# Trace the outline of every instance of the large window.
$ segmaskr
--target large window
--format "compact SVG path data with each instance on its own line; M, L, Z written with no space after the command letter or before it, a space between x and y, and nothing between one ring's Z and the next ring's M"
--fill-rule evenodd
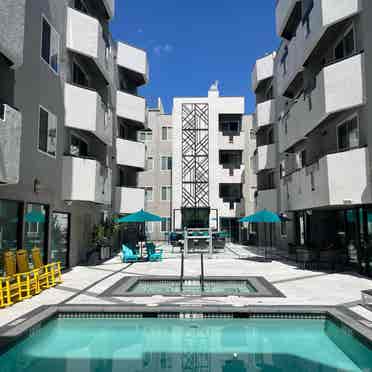
M146 170L148 170L148 171L153 169L154 165L154 160L152 156L148 156L146 160Z
M84 140L79 137L75 135L71 135L70 152L71 155L76 156L88 156L88 144Z
M68 268L69 264L69 244L70 222L70 216L66 213L61 213L55 212L52 214L51 233L51 262L61 262L61 268L64 269Z
M52 156L56 157L57 139L57 120L56 116L52 114L45 109L40 106L39 113L39 142L38 146L39 150Z
M352 55L355 51L355 44L354 29L352 26L344 35L340 41L337 44L334 51L334 57L336 61L347 57Z
M167 126L163 126L161 129L161 137L162 141L167 141L171 140L172 127Z
M171 186L161 186L161 201L170 201L171 199Z
M169 232L171 228L171 218L169 217L164 217L161 222L161 232Z
M24 236L24 246L30 254L32 248L36 247L40 249L42 256L46 256L46 248L47 242L46 238L47 234L47 208L45 205L28 203L25 207L25 214L24 219L25 223Z
M337 126L337 130L338 148L340 150L347 150L351 148L358 147L359 145L359 138L358 121L358 117L354 117Z
M145 201L148 202L154 201L153 200L153 187L146 187L144 188L145 192Z
M42 19L42 33L41 52L41 56L44 61L48 64L55 73L59 73L59 45L60 39L59 35L46 19L44 16Z
M21 205L17 202L4 200L0 200L0 275L4 275L3 268L3 255L5 251L9 250L15 252L18 246L19 234L22 219L20 217L21 209Z
M172 168L172 157L170 156L161 156L161 170L163 171L167 170L171 170Z

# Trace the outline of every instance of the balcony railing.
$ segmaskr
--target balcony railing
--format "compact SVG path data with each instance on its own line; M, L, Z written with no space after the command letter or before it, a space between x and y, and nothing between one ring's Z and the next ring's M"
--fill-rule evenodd
M146 102L144 98L131 94L121 91L117 91L117 114L119 117L139 123L144 124L146 120Z
M69 7L67 10L67 30L66 43L69 50L90 58L94 61L98 69L102 74L106 81L110 82L113 72L111 67L113 60L106 42L103 35L103 30L101 24L97 19L79 11Z
M134 213L144 208L145 202L145 193L144 189L136 188L120 187L116 187L115 192L115 212L119 214L125 214Z
M88 88L66 83L65 86L65 126L91 132L108 145L112 145L113 127L113 114L106 106L97 92Z
M269 125L274 123L277 121L275 107L275 100L269 100L256 105L256 114L254 115L253 128L256 130L263 126Z
M341 152L334 153L326 155L310 165L300 169L287 176L282 179L282 205L289 211L309 209L321 207L351 205L370 203L368 187L368 149L364 147Z
M272 78L274 74L274 66L275 52L262 58L257 60L253 70L252 73L252 90L255 92L259 87L261 83L267 80Z
M64 156L63 159L62 178L63 182L62 187L62 195L64 200L79 201L89 202L108 205L111 204L111 184L112 174L111 170L94 159L85 158L70 156Z
M149 69L148 64L147 55L145 51L124 43L120 42L118 43L117 62L118 66L119 66L126 70L127 72L132 78L131 80L136 81L137 85L141 85L147 83L149 75Z
M256 149L255 153L251 159L252 167L255 174L256 174L262 171L276 168L276 161L277 157L276 152L276 144L269 144L271 145L260 146Z
M118 138L116 141L117 159L117 164L124 166L134 167L140 169L145 169L145 159L146 147L144 143L138 142Z

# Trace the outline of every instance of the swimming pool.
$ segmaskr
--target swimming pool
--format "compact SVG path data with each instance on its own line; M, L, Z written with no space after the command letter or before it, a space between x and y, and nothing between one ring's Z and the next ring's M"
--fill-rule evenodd
M179 277L152 277L150 276L145 278L133 277L127 277L120 280L102 294L103 297L151 296L155 295L174 296L191 296L222 297L230 295L233 296L259 297L284 297L284 295L279 291L263 277L205 277L202 285L201 278L193 277L185 277L182 283Z
M54 318L9 349L0 356L0 371L5 372L76 372L133 372L148 371L231 372L257 371L264 372L292 372L370 371L372 364L372 352L370 348L337 323L322 317L306 319L255 318L237 319L232 317L196 319L139 317L131 318L100 318L98 314L96 318Z

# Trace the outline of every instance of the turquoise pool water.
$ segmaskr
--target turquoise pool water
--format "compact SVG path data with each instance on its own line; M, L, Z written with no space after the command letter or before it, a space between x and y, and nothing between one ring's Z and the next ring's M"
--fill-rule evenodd
M202 291L200 280L184 280L181 292L181 285L179 280L140 280L128 290L130 293L141 294L176 294L180 293L188 295L200 295L204 293L215 294L219 293L233 295L257 293L256 290L248 280L206 280L204 283L204 291Z
M249 319L164 319L147 318L141 319L57 319L49 322L43 327L0 356L0 372L134 372L147 371L232 372L258 371L271 372L297 372L370 371L372 364L372 352L364 345L330 321L317 320Z

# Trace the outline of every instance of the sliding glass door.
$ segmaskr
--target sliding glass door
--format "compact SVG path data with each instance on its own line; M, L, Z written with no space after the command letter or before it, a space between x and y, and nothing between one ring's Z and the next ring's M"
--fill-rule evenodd
M70 231L70 215L67 213L52 212L51 231L51 262L61 261L61 269L67 269L69 266L69 253Z

